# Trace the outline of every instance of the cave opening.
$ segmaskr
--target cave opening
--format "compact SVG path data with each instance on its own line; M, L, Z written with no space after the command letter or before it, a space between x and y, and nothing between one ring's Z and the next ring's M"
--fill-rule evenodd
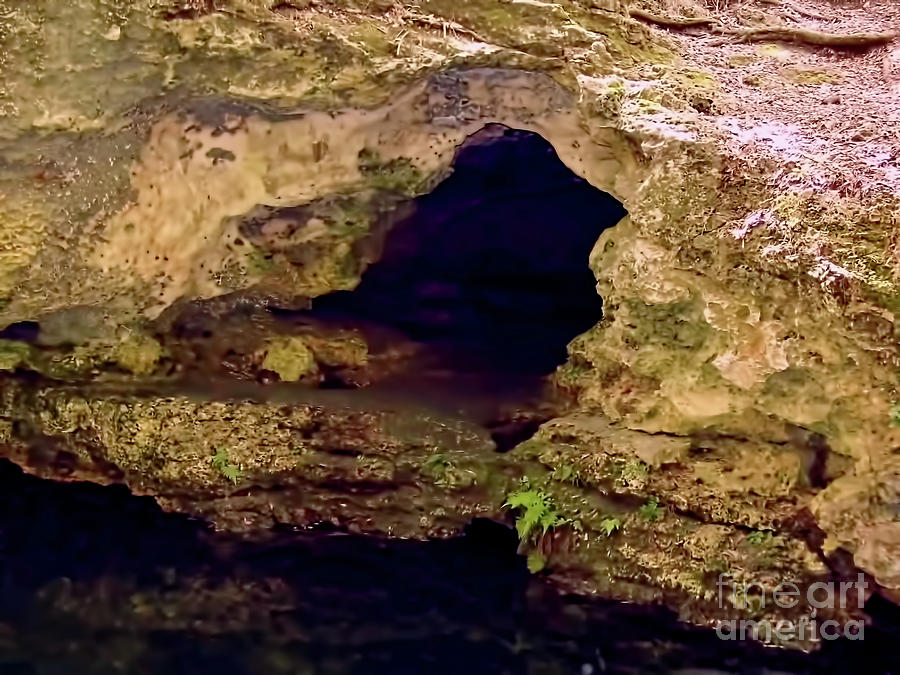
M424 347L427 359L418 367L452 372L534 376L546 376L567 359L567 343L600 321L603 307L589 263L589 254L603 231L627 215L621 203L575 174L561 160L552 145L538 134L493 124L470 136L457 152L451 172L433 191L416 199L374 237L377 252L356 289L337 292L314 299L309 315L322 320L353 319L394 329Z

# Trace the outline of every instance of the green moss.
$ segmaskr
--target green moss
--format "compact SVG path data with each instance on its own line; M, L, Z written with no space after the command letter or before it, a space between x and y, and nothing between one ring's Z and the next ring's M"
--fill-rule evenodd
M444 474L451 465L451 463L443 453L435 453L427 458L423 465L423 470L435 477L438 477Z
M332 337L309 336L307 339L308 345L314 354L317 363L334 368L346 367L363 367L367 364L369 355L368 346L363 337L355 334Z
M770 531L755 530L749 533L746 538L748 544L755 547L762 547L767 545L772 541L773 535Z
M30 357L32 350L31 346L26 343L8 340L0 340L0 370L13 370L18 366L26 362Z
M557 369L555 376L556 381L562 386L572 388L577 387L584 378L592 373L590 366L582 360L573 357Z
M753 63L758 59L754 55L735 54L728 57L727 60L729 64L734 67L741 67L749 65Z
M837 74L823 70L806 68L795 66L790 66L780 69L780 74L787 80L800 85L817 85L840 82L841 77Z
M271 253L267 253L260 249L254 248L247 253L244 260L246 272L251 275L262 276L272 272L276 267L273 257Z
M623 464L617 477L617 481L626 486L641 486L645 483L649 474L649 468L647 464L640 460L634 459Z
M531 438L519 444L514 451L516 456L526 459L536 459L547 449L553 445L548 441L536 438Z
M896 427L900 427L900 402L895 402L890 408L890 420L892 425Z
M364 148L359 154L358 168L368 184L375 189L399 193L409 196L413 196L419 193L425 180L423 175L408 158L400 157L384 161L375 150Z
M263 368L276 372L283 381L297 381L303 376L315 370L316 362L314 355L303 338L297 337L288 337L286 338L276 338L268 343L265 356L262 364Z
M673 348L691 350L697 350L705 343L712 331L709 325L701 317L696 303L692 300L663 304L649 304L629 299L624 304L635 327L627 336L627 340L630 345L638 347L649 345L662 345L669 349Z
M607 85L605 89L598 91L596 96L589 99L589 110L591 114L603 118L612 119L616 117L621 113L622 105L626 95L626 87L624 81L619 78L613 78Z
M696 87L708 89L713 89L719 87L716 79L709 73L705 71L693 70L679 70L679 76L683 84L690 87Z
M331 233L339 237L347 237L353 239L358 239L369 231L373 216L369 203L355 198L346 198L336 201L327 216Z
M450 489L457 489L471 486L476 480L476 472L467 468L459 467L442 452L438 452L431 455L423 462L422 467L423 472L434 481L435 485Z
M34 353L31 365L35 370L52 378L63 379L81 378L99 372L106 364L117 363L118 355L117 346L103 340L91 340L86 343L66 349L60 349L42 350ZM135 359L137 355L136 350L128 356ZM133 364L138 364L136 359Z
M132 335L117 345L114 355L115 362L121 367L137 375L146 375L153 371L163 352L161 345L154 339L147 336Z
M714 558L709 561L707 568L709 572L720 574L728 572L730 569L730 565L727 561L722 558Z

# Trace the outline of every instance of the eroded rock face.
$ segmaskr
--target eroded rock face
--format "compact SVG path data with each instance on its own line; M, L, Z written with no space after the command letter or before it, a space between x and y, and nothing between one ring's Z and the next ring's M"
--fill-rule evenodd
M5 416L17 420L20 430L6 429L9 456L42 477L126 483L136 493L154 495L164 507L205 517L224 529L259 535L279 524L292 526L327 523L356 532L421 538L454 535L474 516L498 517L504 496L518 477L516 468L497 454L485 429L416 406L413 399L391 406L390 396L371 395L361 398L311 393L300 399L290 392L256 391L257 400L197 400L199 396L150 396L132 392L86 392L55 388L20 388L11 383L6 387Z
M347 2L318 5L115 3L81 0L64 9L19 5L0 19L6 43L3 139L0 281L3 323L37 321L38 343L4 342L2 367L19 373L4 380L5 453L39 475L123 482L172 509L186 510L243 532L326 521L362 532L426 537L451 535L474 515L497 517L521 477L546 494L564 521L553 534L524 542L563 586L620 597L665 598L696 622L712 617L715 575L726 572L768 588L781 581L810 582L827 574L828 555L842 548L884 588L898 588L895 448L900 434L889 422L897 379L893 271L887 254L854 267L862 241L888 241L893 235L896 193L812 188L792 159L747 148L748 129L726 115L729 103L713 76L683 64L676 45L628 18L618 3L422 2L417 9ZM267 401L257 393L199 401L174 388L166 365L179 361L169 314L200 301L222 302L219 318L254 327L236 355L215 352L210 364L235 359L231 374L256 378L261 369L300 383L315 368L362 370L367 362L354 334L301 350L242 307L300 307L329 292L354 289L373 256L365 244L379 221L442 180L464 140L490 124L538 133L574 173L620 201L630 215L601 236L589 258L604 305L604 320L574 341L555 379L571 398L532 440L501 456L479 424L380 409L375 392L346 413L346 400ZM373 379L343 375L342 384L365 385ZM388 361L401 363L410 353L398 349ZM94 390L59 384L91 381ZM31 369L54 381L23 377Z

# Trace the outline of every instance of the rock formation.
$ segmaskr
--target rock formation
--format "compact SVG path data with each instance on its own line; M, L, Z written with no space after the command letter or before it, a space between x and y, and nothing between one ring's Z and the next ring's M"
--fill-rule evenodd
M67 3L11 2L1 12L0 296L3 454L30 472L49 479L113 482L247 537L265 537L274 526L307 527L327 523L356 533L418 538L451 537L475 516L512 521L521 495L530 494L545 518L520 543L532 567L568 591L671 605L690 621L704 625L725 615L779 618L810 611L715 601L719 574L763 588L866 575L876 593L900 597L900 431L891 422L897 391L897 215L900 211L896 96L897 51L884 29L895 8L847 8L832 22L812 0L779 6L746 2L712 10L687 0L629 8L617 0L424 0L413 6L378 0L263 2L259 0L73 0ZM602 318L575 333L557 369L488 369L466 386L457 352L433 354L405 332L323 300L352 293L397 243L390 238L427 209L421 200L467 168L456 164L467 146L518 142L538 135L575 181L605 194L591 223L602 235L583 255L602 301ZM523 225L516 248L533 287L522 307L566 303L557 267L542 278L530 265L556 250ZM458 303L428 326L456 323L469 296L431 286L429 298ZM459 228L439 240L445 252L466 232L463 249L490 245ZM546 231L563 233L562 213L547 218Z

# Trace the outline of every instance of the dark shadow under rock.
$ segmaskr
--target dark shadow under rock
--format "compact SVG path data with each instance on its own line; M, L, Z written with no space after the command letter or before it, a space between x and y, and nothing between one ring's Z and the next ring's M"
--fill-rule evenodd
M53 483L25 475L8 462L0 462L0 580L5 600L0 606L0 672L26 675L97 674L114 672L167 673L391 673L630 673L706 672L727 673L801 673L888 672L897 626L867 629L866 642L833 642L817 656L766 648L754 643L718 641L713 632L687 627L665 609L560 596L541 577L528 575L513 532L499 524L476 519L461 537L444 541L419 542L355 536L326 532L300 534L286 530L265 542L247 542L228 534L219 534L183 516L163 513L150 499L132 496L121 486Z
M535 134L491 125L469 139L458 152L451 174L430 193L416 200L410 213L366 242L376 262L365 271L358 288L315 298L309 318L340 321L357 320L388 326L425 345L435 367L460 372L489 371L530 375L546 375L565 361L567 342L596 324L602 316L602 305L587 258L602 232L626 215L619 201L589 185L563 164L548 141Z

